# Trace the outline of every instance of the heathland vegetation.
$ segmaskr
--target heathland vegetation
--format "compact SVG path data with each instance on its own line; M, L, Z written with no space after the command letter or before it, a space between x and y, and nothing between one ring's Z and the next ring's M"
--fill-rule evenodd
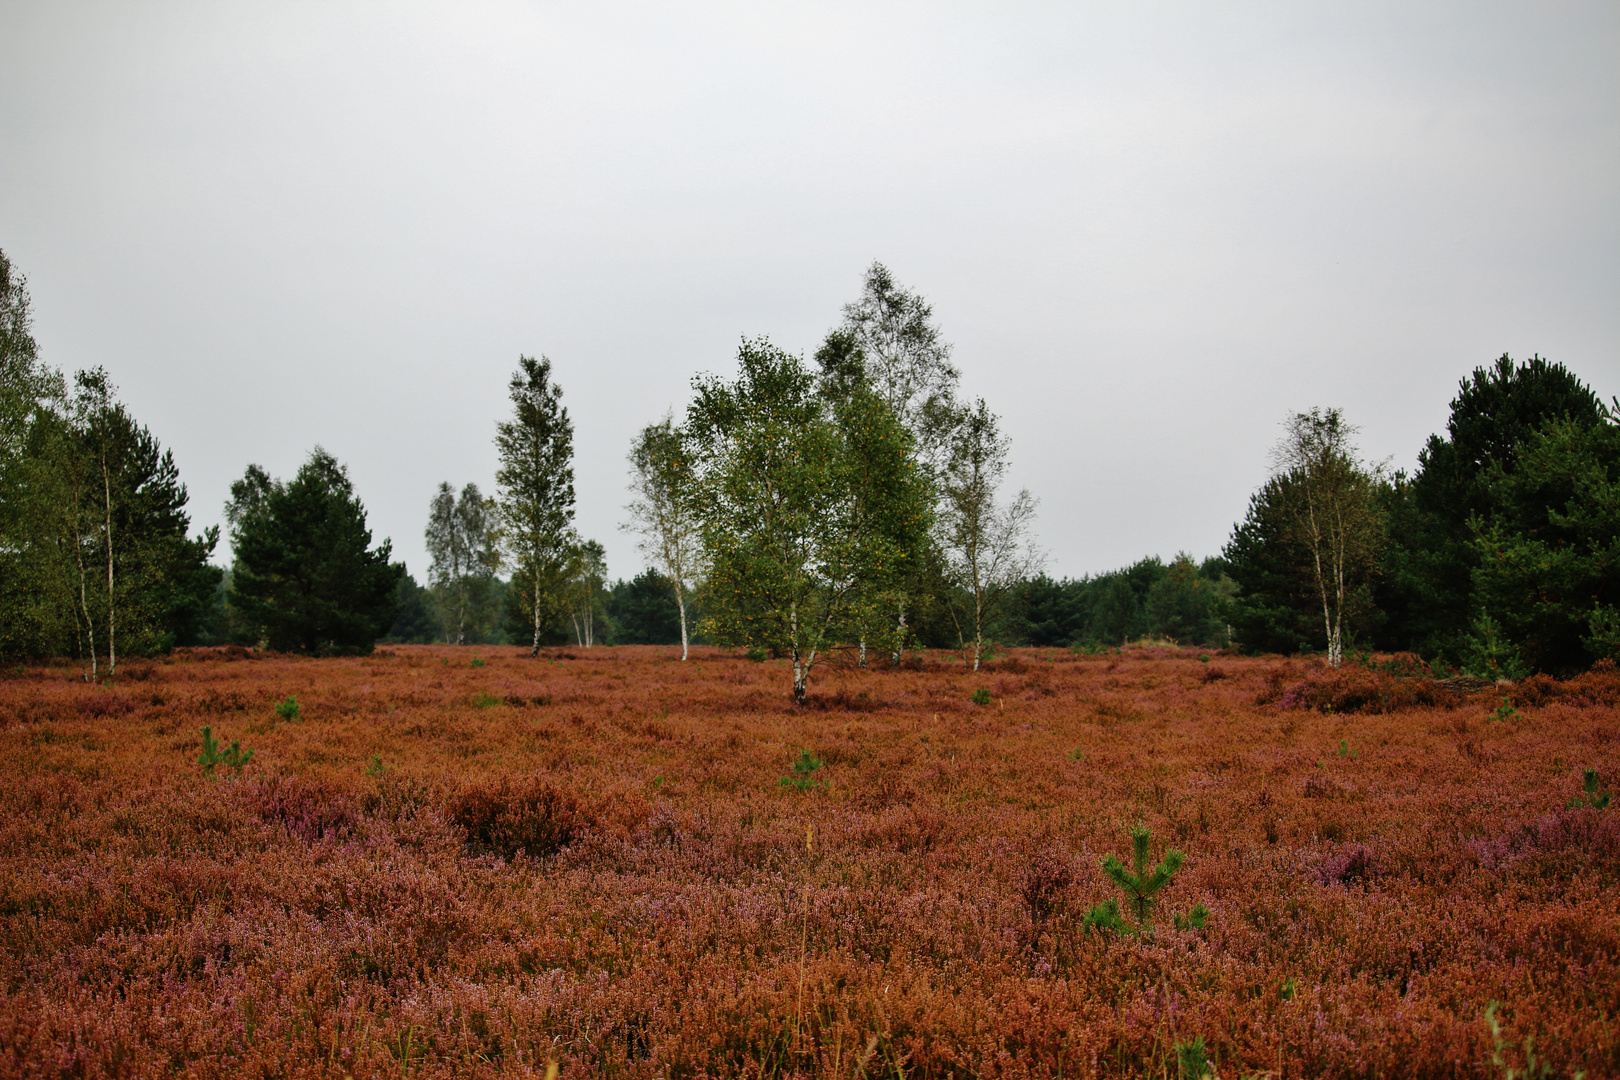
M1008 649L973 673L951 653L925 653L887 671L840 656L803 708L781 692L790 661L752 660L705 646L579 648L388 646L367 657L303 658L225 646L124 663L114 686L85 685L59 666L29 665L0 685L0 1075L453 1076L540 1075L552 1059L566 1076L1199 1076L1209 1062L1221 1077L1492 1077L1620 1074L1620 817L1610 802L1620 678L1611 665L1564 682L1537 675L1500 690L1412 677L1411 670L1132 646L1100 656L1059 649Z
M551 360L522 356L509 383L492 491L441 482L428 505L425 585L374 539L346 469L318 446L290 480L248 464L228 503L229 567L212 565L218 534L193 535L173 457L122 406L105 371L64 376L39 359L22 279L0 255L0 1076L834 1076L1527 1077L1620 1075L1620 818L1611 804L1620 654L1620 414L1558 363L1503 359L1471 373L1411 475L1364 462L1338 409L1286 417L1271 472L1218 556L1150 557L1111 573L1055 581L1044 573L1030 492L1007 490L1011 443L985 400L960 401L958 372L928 304L874 263L857 298L809 359L746 338L731 373L695 377L691 400L635 435L626 523L645 562L633 578L610 581L603 545L576 530L573 426Z

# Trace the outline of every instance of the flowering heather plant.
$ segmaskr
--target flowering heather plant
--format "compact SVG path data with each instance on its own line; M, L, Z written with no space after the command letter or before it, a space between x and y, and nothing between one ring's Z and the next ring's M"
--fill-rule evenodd
M575 655L491 647L472 670L452 647L394 646L392 655L317 659L185 649L108 688L74 681L72 668L38 665L0 677L0 1076L384 1077L595 1077L1176 1077L1197 1037L1222 1077L1498 1077L1530 1065L1558 1076L1620 1076L1620 815L1587 802L1584 768L1604 793L1620 727L1620 674L1601 670L1562 682L1535 677L1481 696L1390 697L1361 710L1277 707L1290 687L1324 682L1313 662L1128 646L1120 653L1011 650L973 676L948 654L924 655L898 668L829 667L803 709L786 701L772 667L710 649L597 648ZM1150 935L1084 934L1083 915L1108 900L1134 926L1130 897L1096 867L1137 821L1183 853ZM196 761L201 726L251 742L253 768L206 783ZM804 746L839 783L799 798L777 784ZM1201 932L1171 932L1164 901L1182 913L1208 912ZM272 706L294 695L304 721L279 724ZM1508 724L1484 719L1505 693L1519 714ZM1427 679L1361 667L1354 679ZM996 700L988 710L968 700L982 684Z

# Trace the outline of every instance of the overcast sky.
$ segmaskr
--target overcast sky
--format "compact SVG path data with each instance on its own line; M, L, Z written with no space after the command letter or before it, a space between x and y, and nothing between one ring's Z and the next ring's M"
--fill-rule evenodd
M876 259L931 302L970 394L985 397L1013 436L1014 482L1040 497L1039 536L1059 576L1107 570L1151 553L1216 554L1260 481L1284 416L1315 405L1343 407L1370 457L1410 468L1427 434L1442 429L1459 378L1504 352L1563 361L1606 397L1620 391L1620 3L780 4L0 2L0 246L29 278L41 354L62 370L105 365L134 413L176 454L198 527L220 522L229 485L251 461L288 478L317 442L347 464L374 528L423 580L425 510L439 481L494 487L493 433L519 353L549 355L575 425L579 529L605 543L615 576L641 567L622 521L627 447L635 430L688 400L694 373L731 373L744 334L810 354Z

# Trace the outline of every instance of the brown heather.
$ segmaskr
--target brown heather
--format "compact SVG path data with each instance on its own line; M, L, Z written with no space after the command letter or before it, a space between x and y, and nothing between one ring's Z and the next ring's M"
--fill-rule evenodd
M790 705L786 669L702 650L684 666L668 648L601 648L529 659L519 651L418 648L360 659L308 660L204 650L133 668L112 687L83 686L66 667L24 669L0 679L0 1066L5 1076L542 1076L553 1059L564 1076L1175 1076L1173 1044L1204 1036L1223 1077L1498 1077L1484 1009L1497 1000L1511 1067L1531 1035L1557 1075L1620 1076L1620 809L1567 808L1588 766L1617 788L1620 679L1611 668L1564 684L1537 678L1512 691L1518 713L1493 721L1503 695L1279 659L1199 658L1164 648L1093 657L1019 649L975 677L939 657L902 671L827 670L804 710ZM1116 894L1097 866L1140 821L1189 860L1164 894L1152 936L1082 935L1083 912ZM195 763L203 725L257 753L240 777L221 766L211 781ZM809 791L780 786L802 749L825 761ZM1207 905L1207 930L1175 930L1171 914ZM290 694L301 706L294 722L273 711Z

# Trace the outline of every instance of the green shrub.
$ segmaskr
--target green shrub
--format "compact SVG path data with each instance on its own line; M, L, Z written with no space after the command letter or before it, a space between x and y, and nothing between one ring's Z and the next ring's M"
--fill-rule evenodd
M991 702L991 695L987 688L981 686L970 695L970 700L973 704L982 706L987 705Z
M827 786L826 782L814 778L814 773L821 769L825 763L820 759L815 757L807 750L802 750L798 758L792 765L793 776L780 778L779 785L803 792Z
M1583 769L1583 795L1573 799L1567 804L1568 808L1590 807L1597 809L1606 809L1611 803L1611 792L1599 790L1598 775L1596 769Z
M486 662L480 657L475 654L469 663L469 667L474 668L481 668L486 666Z
M211 727L205 726L202 730L202 750L197 759L206 776L212 777L216 766L221 765L234 769L238 775L254 756L254 751L250 749L244 751L237 740L233 740L228 749L221 752L219 744L212 735Z
M1173 1047L1181 1080L1202 1080L1206 1077L1214 1077L1213 1055L1209 1053L1204 1036L1198 1036L1187 1042L1176 1042Z
M284 720L297 721L300 717L300 707L295 697L289 695L285 700L275 705L275 713Z

